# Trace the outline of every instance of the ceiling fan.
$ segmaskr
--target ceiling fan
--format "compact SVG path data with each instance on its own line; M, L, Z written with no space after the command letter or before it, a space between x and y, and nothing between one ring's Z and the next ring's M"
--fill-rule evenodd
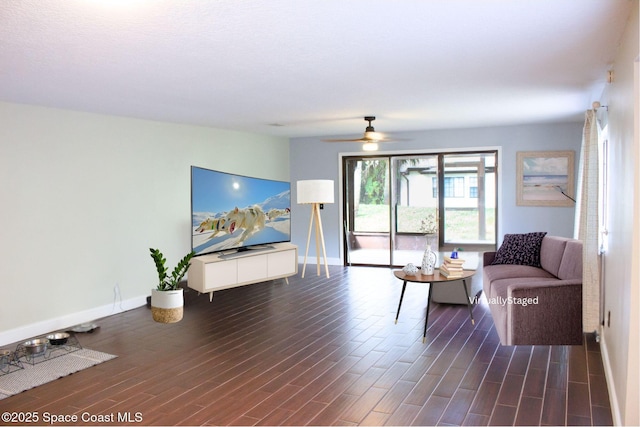
M326 139L322 141L329 142L363 142L363 151L374 151L378 150L378 142L393 142L393 140L386 138L381 132L376 132L374 128L371 123L376 119L375 116L365 116L364 120L368 122L368 124L366 128L363 136L359 138L349 139Z

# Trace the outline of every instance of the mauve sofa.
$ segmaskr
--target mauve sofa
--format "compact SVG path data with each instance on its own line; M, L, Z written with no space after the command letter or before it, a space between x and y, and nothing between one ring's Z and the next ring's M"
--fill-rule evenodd
M545 235L540 245L539 260L541 267L511 264L493 264L497 252L486 252L483 256L483 287L500 340L502 345L582 345L582 244L579 240Z

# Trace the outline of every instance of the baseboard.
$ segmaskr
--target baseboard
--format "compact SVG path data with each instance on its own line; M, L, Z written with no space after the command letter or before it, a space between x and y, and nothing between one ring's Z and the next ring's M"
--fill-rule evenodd
M11 344L34 337L43 335L52 332L65 329L83 323L91 322L93 320L120 313L146 305L146 296L140 296L123 301L118 302L63 316L23 326L6 331L0 332L0 346Z
M609 395L613 421L613 425L622 425L622 419L620 411L620 407L615 389L614 378L608 353L608 348L606 344L606 334L602 333L600 341L600 347L601 353Z
M342 266L343 264L342 260L340 258L336 258L328 257L327 260L327 265L335 265ZM307 259L307 265L316 265L317 263L317 259L314 255L313 257L309 256ZM298 259L299 264L303 264L304 262L304 256L299 256ZM321 256L320 261L321 265L324 265L324 261L322 257Z

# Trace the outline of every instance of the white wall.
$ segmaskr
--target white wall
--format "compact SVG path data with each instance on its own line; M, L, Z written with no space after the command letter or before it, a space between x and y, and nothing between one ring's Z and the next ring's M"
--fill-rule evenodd
M158 247L164 252L171 267L190 250L190 166L195 165L269 179L289 180L289 143L287 139L200 127L155 122L4 103L0 103L0 338L0 345L88 320L98 313L107 314L121 309L120 304L114 304L114 286L118 284L125 309L142 304L156 282L156 273L148 251L148 247Z
M640 112L638 101L638 58L640 53L639 42L639 17L638 2L634 2L634 11L627 26L621 46L614 63L614 81L606 89L602 105L608 105L608 117L610 156L610 174L609 178L611 193L609 216L609 252L605 255L604 295L605 323L602 333L602 347L614 412L614 422L629 425L640 425L639 408L639 366L640 329L638 312L640 305L639 288L640 232L640 151L638 136L638 116ZM610 324L607 320L610 312Z
M578 157L581 142L583 123L562 123L557 124L529 125L466 129L438 130L397 134L410 140L391 144L381 144L381 150L392 150L396 152L431 150L454 150L462 148L487 147L501 147L499 164L502 187L498 195L499 210L499 234L538 231L546 231L550 234L569 237L573 236L574 207L528 207L516 206L516 152L521 151L574 150ZM306 205L297 205L295 201L295 182L302 179L334 179L336 183L335 204L325 206L322 217L328 260L341 265L340 252L341 225L338 198L339 153L360 151L360 143L323 143L319 137L313 138L292 138L290 148L292 193L292 241L299 246L301 254L305 252L310 208ZM308 262L315 262L315 247L313 241L308 253L313 258Z

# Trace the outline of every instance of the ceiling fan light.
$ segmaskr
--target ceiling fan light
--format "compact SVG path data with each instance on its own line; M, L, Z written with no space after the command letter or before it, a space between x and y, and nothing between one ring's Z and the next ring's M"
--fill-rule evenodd
M364 139L374 141L378 141L382 139L383 139L383 135L381 133L373 131L366 131L364 134Z
M376 151L378 150L378 146L377 142L365 142L362 147L364 151Z

